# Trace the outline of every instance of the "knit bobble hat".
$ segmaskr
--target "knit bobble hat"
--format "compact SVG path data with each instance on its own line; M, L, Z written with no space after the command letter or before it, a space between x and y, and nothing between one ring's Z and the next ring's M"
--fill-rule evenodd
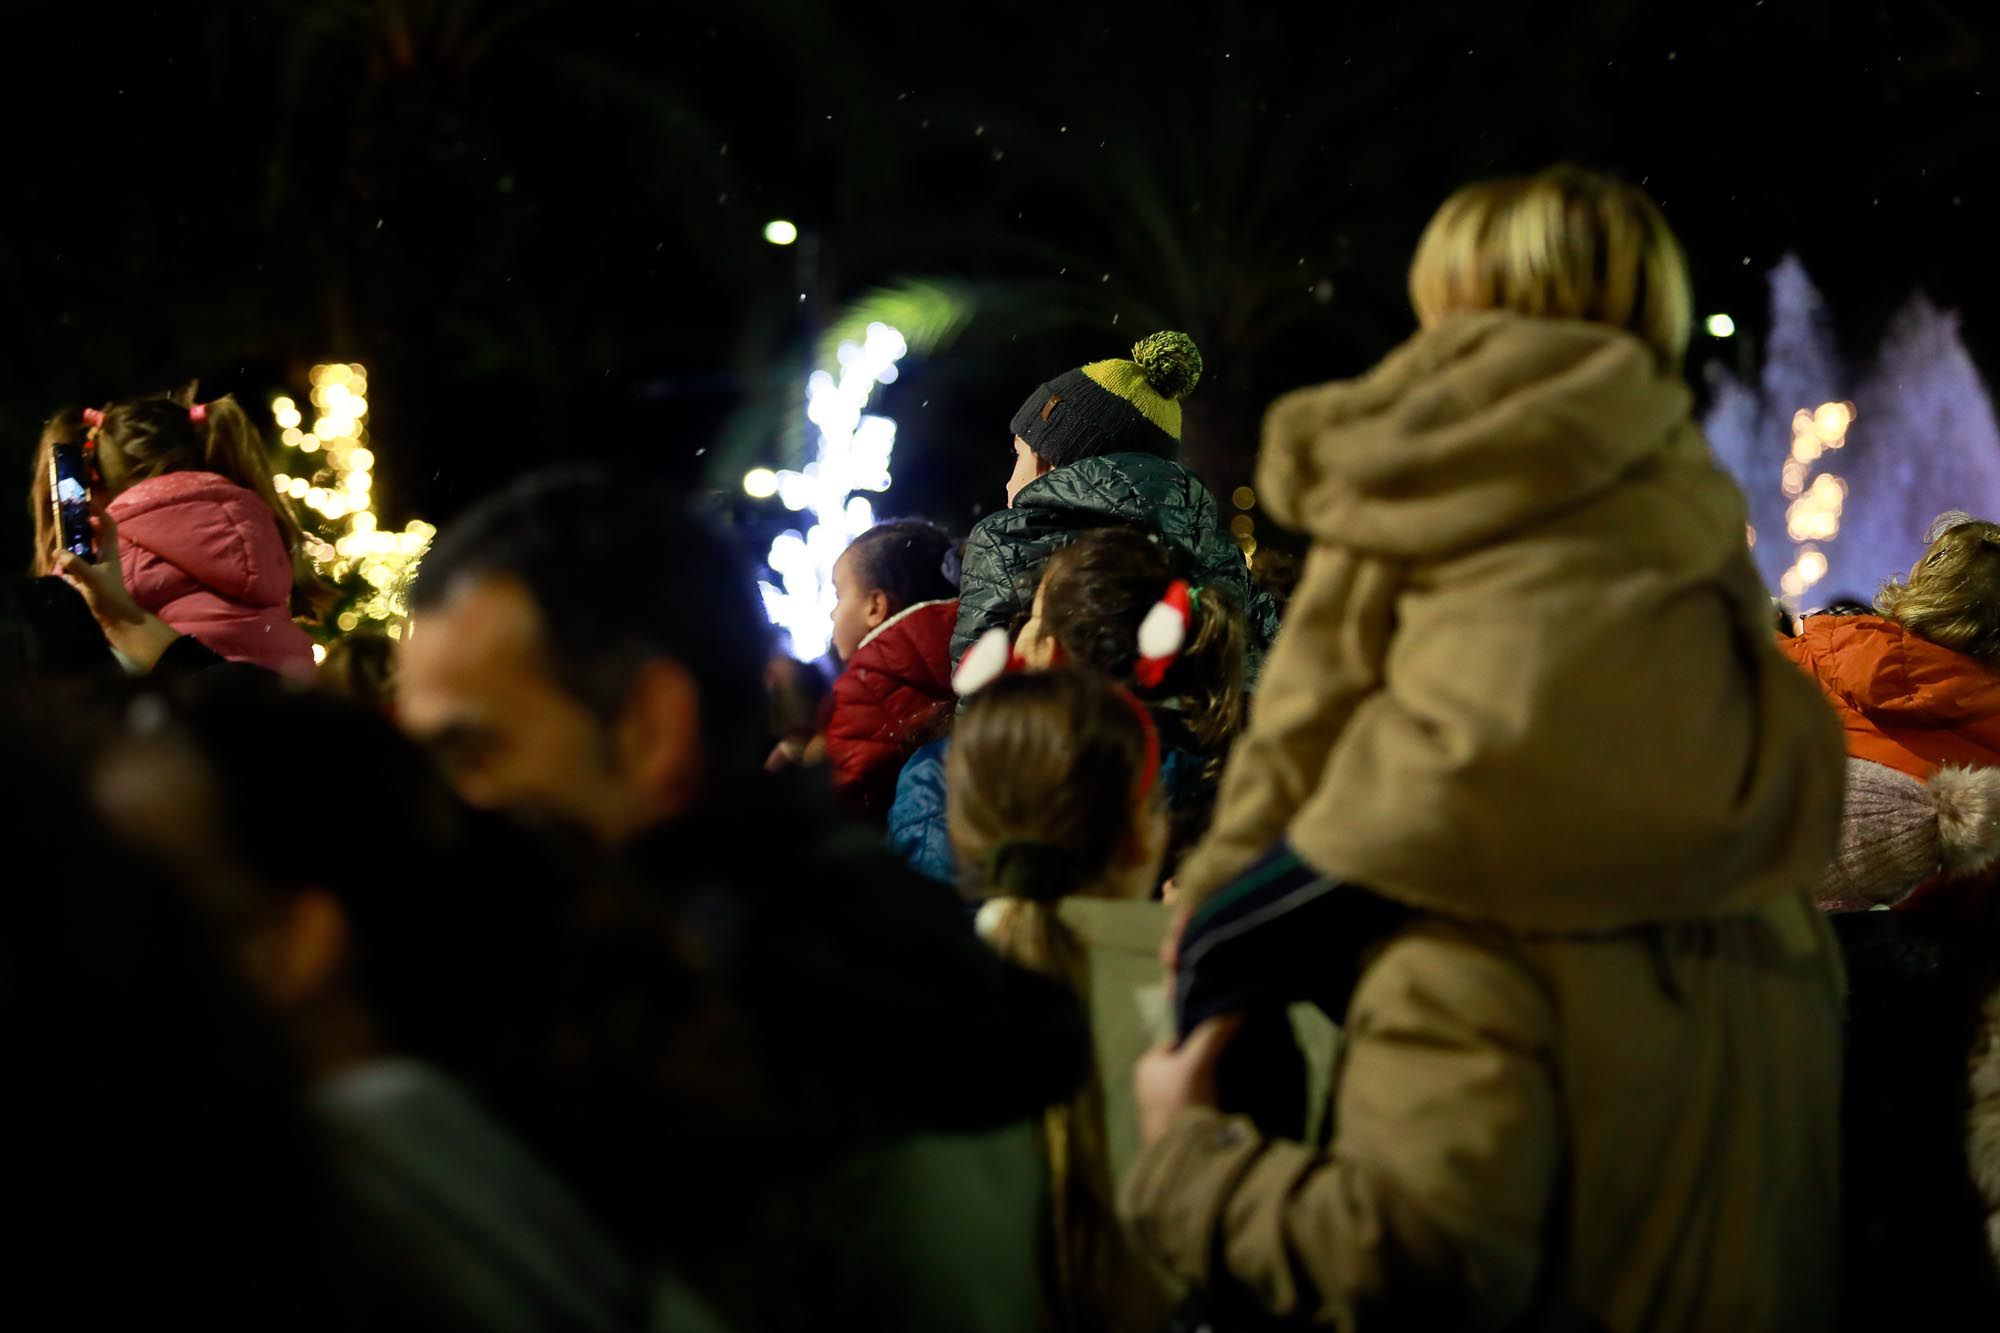
M1163 330L1141 340L1132 348L1132 360L1104 360L1067 372L1038 387L1012 418L1012 430L1047 464L1056 468L1090 456L1136 451L1170 458L1177 453L1181 435L1180 400L1196 387L1204 364L1192 339L1184 333Z

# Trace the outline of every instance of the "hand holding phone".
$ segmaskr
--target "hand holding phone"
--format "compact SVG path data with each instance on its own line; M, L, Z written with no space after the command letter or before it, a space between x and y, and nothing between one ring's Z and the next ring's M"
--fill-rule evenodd
M91 523L91 503L88 468L82 444L56 444L51 450L50 473L50 495L59 535L60 549L93 564L97 559L97 543Z

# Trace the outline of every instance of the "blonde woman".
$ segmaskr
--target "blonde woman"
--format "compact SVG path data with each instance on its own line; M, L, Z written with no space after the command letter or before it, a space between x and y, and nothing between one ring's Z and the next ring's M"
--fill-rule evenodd
M1182 1045L1146 1056L1137 1083L1143 1148L1122 1198L1145 1248L1187 1281L1237 1292L1266 1311L1342 1328L1826 1329L1834 1320L1827 1271L1838 1244L1839 981L1834 948L1804 893L1831 850L1841 802L1839 737L1817 693L1774 650L1768 603L1744 548L1745 507L1695 427L1681 370L1692 308L1681 250L1651 199L1614 179L1565 168L1460 190L1421 239L1410 282L1421 331L1365 378L1285 396L1268 413L1256 488L1277 517L1314 542L1222 786L1212 832L1182 866L1178 884L1198 905L1179 943ZM1343 974L1351 983L1330 1150L1275 1139L1213 1105L1232 987L1326 994ZM1401 906L1370 939L1321 924L1351 918L1330 906L1367 892Z

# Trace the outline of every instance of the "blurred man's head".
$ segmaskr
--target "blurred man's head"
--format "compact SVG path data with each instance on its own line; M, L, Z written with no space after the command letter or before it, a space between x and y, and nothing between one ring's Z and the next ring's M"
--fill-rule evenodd
M446 530L425 561L416 588L413 630L402 651L397 710L407 730L432 747L464 797L477 806L561 815L616 841L681 813L715 783L754 766L764 731L762 682L768 642L763 619L738 556L720 536L682 507L639 486L593 470L538 474L487 500Z

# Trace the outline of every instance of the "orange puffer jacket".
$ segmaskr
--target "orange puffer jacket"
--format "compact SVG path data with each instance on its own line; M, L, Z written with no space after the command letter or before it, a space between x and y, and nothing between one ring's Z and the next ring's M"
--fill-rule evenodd
M1943 765L1979 768L2000 766L2000 674L1964 655L1931 642L1880 616L1826 616L1807 617L1798 638L1780 640L1780 649L1814 677L1842 720L1849 757L1882 764L1919 780L1928 780Z
M912 605L875 628L862 642L835 683L825 735L836 790L855 813L879 820L886 815L901 767L953 701L949 645L958 610L957 600L939 600Z

